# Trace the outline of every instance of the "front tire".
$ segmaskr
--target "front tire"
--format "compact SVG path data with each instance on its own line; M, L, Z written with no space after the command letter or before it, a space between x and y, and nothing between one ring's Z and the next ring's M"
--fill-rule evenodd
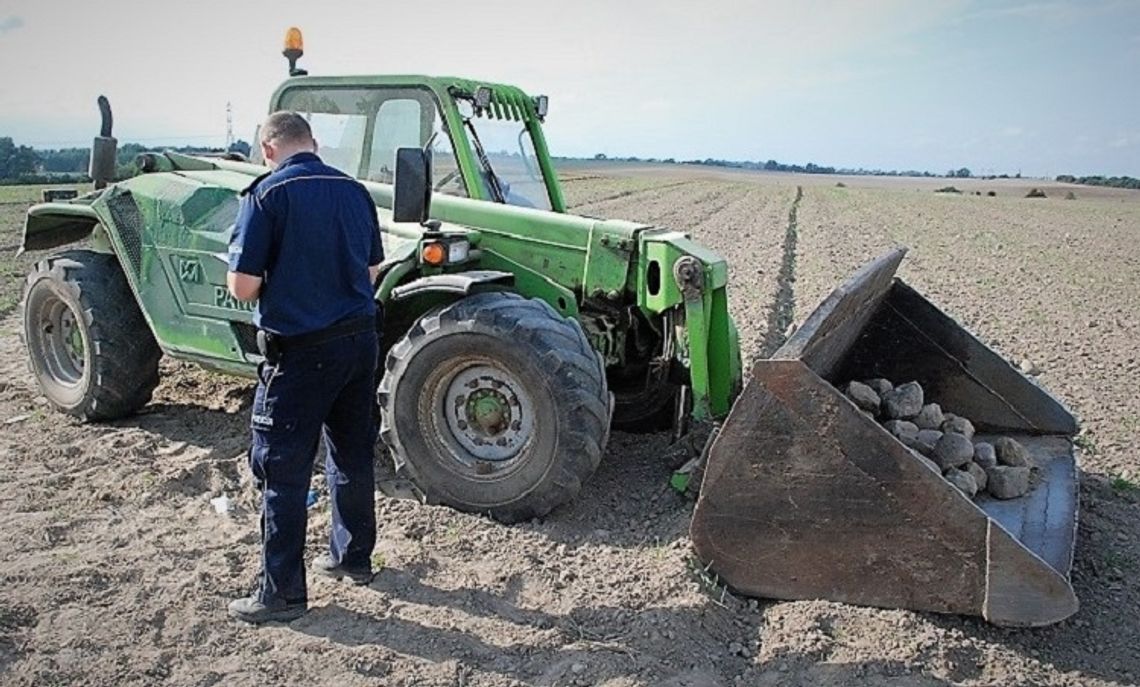
M113 420L132 414L148 402L159 380L158 365L161 352L137 305L116 256L76 249L38 262L27 278L23 303L23 337L29 357L29 366L44 395L59 410L87 421Z
M397 464L430 501L470 512L487 513L499 521L513 522L541 516L573 498L599 464L608 436L611 406L603 364L576 322L563 317L542 301L525 299L515 294L498 292L468 297L423 316L389 352L378 396L381 413L381 435Z

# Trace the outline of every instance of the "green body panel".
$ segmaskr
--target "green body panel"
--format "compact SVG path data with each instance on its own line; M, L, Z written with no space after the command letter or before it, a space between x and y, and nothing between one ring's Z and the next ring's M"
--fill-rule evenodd
M430 88L452 137L456 159L470 198L433 193L431 213L444 237L470 242L469 260L435 269L419 263L420 252L425 228L391 222L392 185L362 180L377 206L386 256L376 294L389 322L410 322L446 297L392 299L393 289L423 276L451 271L496 270L513 274L513 284L487 284L486 288L510 288L526 296L543 299L564 316L576 318L611 367L625 366L631 355L651 355L626 346L631 325L660 339L655 351L668 353L676 371L674 381L691 385L697 419L725 416L739 386L741 371L736 333L727 308L725 261L681 233L620 220L601 220L567 214L532 99L514 87L451 78L385 77L300 77L287 80L273 95L271 111L291 89L307 86ZM240 191L268 168L252 163L166 153L154 156L147 173L71 202L39 205L30 209L25 230L25 247L53 247L94 232L105 250L115 251L150 326L165 353L231 373L252 375L259 359L254 346L253 305L237 301L226 290L228 244L238 209ZM452 92L470 92L482 84L493 87L492 105L483 115L526 122L554 211L548 211L490 202L481 183L474 183L479 165L466 138ZM673 268L682 259L699 264L700 289L683 288Z

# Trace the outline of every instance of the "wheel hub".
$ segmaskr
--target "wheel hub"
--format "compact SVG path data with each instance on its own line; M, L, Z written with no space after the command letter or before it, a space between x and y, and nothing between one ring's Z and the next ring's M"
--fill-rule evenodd
M525 446L533 430L534 412L530 399L521 384L508 372L486 364L467 368L455 374L447 386L446 423L455 444L480 462L502 463L510 460ZM495 466L473 465L481 473L487 472ZM460 457L461 462L469 462Z
M76 325L69 309L62 314L60 321L64 352L76 369L80 371L83 369L84 357L82 334Z
M469 424L478 426L486 435L493 436L499 434L508 427L510 423L511 413L508 399L499 391L491 389L480 389L467 396L465 409Z
M62 300L51 295L42 302L38 317L38 347L40 357L47 373L55 383L66 386L72 386L79 383L83 375L86 364L86 350L82 330L72 309Z

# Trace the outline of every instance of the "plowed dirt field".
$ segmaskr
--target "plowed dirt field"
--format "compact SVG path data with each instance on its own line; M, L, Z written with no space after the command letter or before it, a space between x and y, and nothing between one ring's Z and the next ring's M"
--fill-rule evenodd
M0 196L0 477L0 683L11 685L376 685L496 687L511 685L697 686L766 685L1120 685L1140 681L1140 481L1137 337L1140 331L1140 194L1043 184L1049 199L1024 199L1029 183L968 181L959 187L982 196L934 194L929 182L717 172L678 167L575 166L564 186L575 213L635 220L683 230L727 258L731 267L730 300L747 360L774 350L829 290L860 264L893 245L910 246L901 276L1011 360L1032 362L1039 380L1081 416L1082 512L1073 578L1082 608L1072 619L1037 630L996 629L978 619L856 607L822 601L776 602L734 597L701 572L686 537L692 502L670 491L666 479L679 456L666 435L613 435L603 464L576 501L541 520L514 526L404 500L379 500L378 578L366 588L311 578L309 615L290 624L251 628L226 619L225 604L248 590L257 564L257 502L245 463L251 385L166 360L157 396L141 415L114 423L86 426L50 410L26 371L17 301L31 257L12 258L31 193ZM310 515L309 554L322 551L329 513L324 495ZM235 501L230 514L216 514L209 499L225 494Z

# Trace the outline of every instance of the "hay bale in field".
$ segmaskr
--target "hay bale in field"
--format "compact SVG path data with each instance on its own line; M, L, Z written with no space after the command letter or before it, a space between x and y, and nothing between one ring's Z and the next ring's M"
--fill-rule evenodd
M1025 196L1027 198L1047 198L1045 192L1040 189L1036 188L1032 188Z
M950 193L961 194L962 191L953 186L947 186L935 190L934 193Z
M1076 197L1073 191L1068 191L1065 196L1065 200L1074 200L1077 198Z
M846 184L845 183L840 181L836 183L836 187L841 188L846 188Z
M996 192L992 190L991 190L987 192L987 196L992 197L996 197Z
M74 189L42 189L42 196L43 202L50 202L74 199L78 196L78 191Z

